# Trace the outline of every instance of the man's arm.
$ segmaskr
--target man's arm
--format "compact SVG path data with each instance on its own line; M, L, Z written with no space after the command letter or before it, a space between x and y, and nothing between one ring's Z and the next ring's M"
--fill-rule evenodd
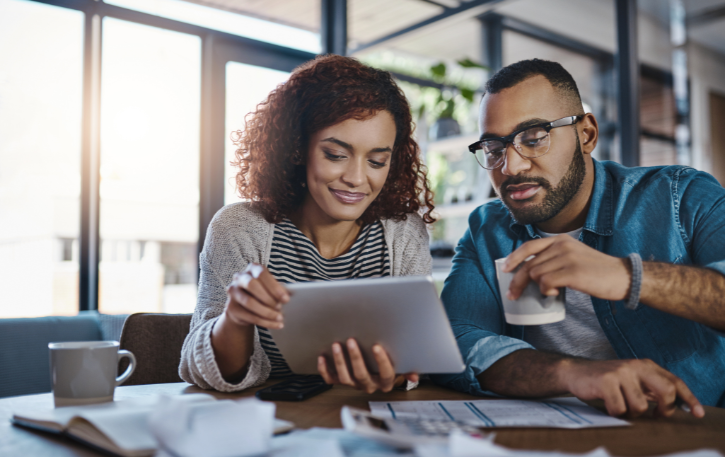
M704 416L704 409L682 380L650 360L628 360L594 361L569 357L528 349L522 349L501 358L477 377L481 388L504 396L525 397L546 397L570 393L583 400L602 399L609 415L618 416L625 414L631 417L639 416L648 410L648 401L657 402L656 414L665 417L672 416L677 406L676 401L678 397L688 404L694 416L699 418Z
M542 292L547 295L558 295L558 288L567 287L604 300L621 301L629 298L632 273L629 259L610 256L591 248L567 235L559 236L528 241L509 256L504 271L512 271L523 262L511 283L509 296L514 299L519 297L528 283L532 280L538 283ZM718 330L725 330L725 307L721 298L725 295L725 276L717 271L705 268L643 261L643 274L640 301L650 307L707 325ZM531 255L536 257L524 262Z
M725 295L725 276L717 271L706 268L678 265L656 262L643 262L643 275L640 302L658 310L701 323L721 331L725 331L725 303L723 299Z
M474 395L491 395L491 392L480 388L477 376L501 358L521 349L532 349L531 345L519 339L505 336L504 319L502 311L497 299L495 268L492 260L485 262L479 261L479 250L476 244L476 230L481 230L485 225L478 210L471 215L469 222L470 226L458 244L451 272L446 279L441 298L466 367L462 373L452 374L435 374L430 376L436 383ZM485 251L486 246L483 246L484 251L481 255L489 259L493 257Z
M658 402L657 413L668 417L675 410L675 401L678 396L687 403L696 417L701 417L705 411L681 379L649 360L591 361L532 351L518 351L498 361L477 377L482 388L502 395L535 397L555 395L568 392L584 400L603 399L610 414L617 415L627 412L631 416L636 416L647 410L647 401ZM632 274L629 260L610 256L593 249L567 235L528 241L509 256L504 270L512 271L521 264L507 293L510 299L518 298L528 283L533 280L539 284L542 293L549 295L557 294L559 288L566 287L607 300L624 300L629 297ZM646 305L718 328L725 322L716 310L723 307L717 301L725 291L725 279L722 274L708 269L644 261L640 301Z

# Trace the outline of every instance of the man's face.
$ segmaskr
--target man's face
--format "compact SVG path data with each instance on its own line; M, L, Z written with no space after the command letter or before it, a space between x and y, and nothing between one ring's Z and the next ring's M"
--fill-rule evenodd
M521 224L533 224L546 221L560 213L579 191L586 175L585 163L575 128L570 125L550 130L551 143L548 153L537 158L527 159L520 156L511 145L507 145L506 160L503 166L488 172L495 190L516 221ZM487 136L505 136L527 125L553 121L564 117L578 114L562 98L544 76L535 76L496 94L486 94L481 105L479 125L483 139Z

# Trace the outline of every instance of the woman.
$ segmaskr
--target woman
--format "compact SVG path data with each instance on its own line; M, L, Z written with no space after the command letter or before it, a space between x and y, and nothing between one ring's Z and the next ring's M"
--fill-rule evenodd
M303 64L246 118L246 128L236 136L237 189L242 197L252 202L232 204L221 209L210 223L200 261L201 273L197 305L182 352L180 376L188 382L222 391L236 391L263 383L269 377L291 374L267 329L284 327L282 307L289 297L282 283L316 280L429 274L432 266L425 223L432 223L432 196L420 158L418 146L412 138L412 122L409 105L389 73L368 67L353 59L329 54ZM332 347L334 364L329 365L321 356L317 368L328 383L343 383L369 392L416 385L417 374L397 375L386 353L379 345L372 348L381 374L368 373L356 342L350 338L343 349L337 342ZM344 353L349 353L350 366L345 362Z

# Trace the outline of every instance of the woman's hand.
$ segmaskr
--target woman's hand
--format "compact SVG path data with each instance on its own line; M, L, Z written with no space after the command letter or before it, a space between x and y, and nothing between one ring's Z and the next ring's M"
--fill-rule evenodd
M242 327L247 327L256 325L273 329L279 329L283 327L283 316L281 310L283 304L289 302L289 293L272 275L264 266L254 263L250 263L243 272L234 274L232 283L226 289L228 298L225 307L225 318Z
M267 328L278 329L284 325L280 306L289 300L289 293L269 272L265 267L252 263L247 266L243 272L235 274L232 283L226 288L227 298L224 312L213 327L211 341L217 365L222 376L227 382L236 383L241 381L246 375L254 346L254 326L259 325Z
M388 392L407 381L417 382L419 378L418 374L412 373L396 376L394 368L385 350L379 345L374 345L372 350L379 369L379 374L370 374L367 369L361 352L355 339L349 338L346 343L352 371L348 366L341 343L333 343L332 348L334 367L329 367L324 356L318 356L318 370L327 384L341 384L350 386L368 393L372 393L378 390Z

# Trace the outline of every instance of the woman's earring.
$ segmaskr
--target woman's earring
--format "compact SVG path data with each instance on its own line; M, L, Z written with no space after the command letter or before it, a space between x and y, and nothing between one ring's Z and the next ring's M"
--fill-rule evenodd
M303 188L306 188L306 183L304 182L302 182L301 185Z

